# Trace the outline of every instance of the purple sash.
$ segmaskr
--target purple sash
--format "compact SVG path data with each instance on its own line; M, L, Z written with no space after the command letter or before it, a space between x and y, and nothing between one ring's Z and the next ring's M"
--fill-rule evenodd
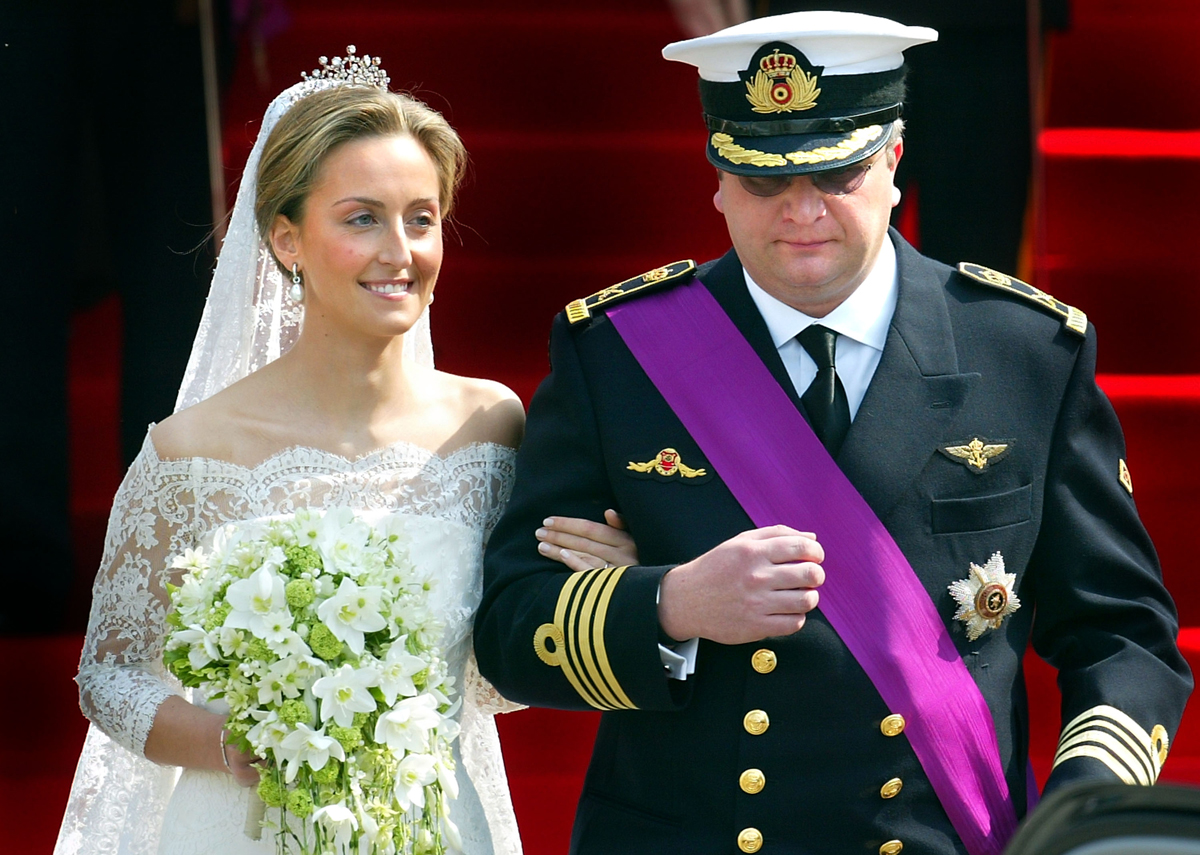
M820 609L874 684L889 709L904 716L906 735L953 825L971 855L999 855L1016 828L1016 816L1000 760L993 720L981 692L968 672L930 598L888 531L834 462L779 384L703 284L699 280L611 308L607 312L627 346L757 527L781 524L817 532L826 554L826 581L820 590Z

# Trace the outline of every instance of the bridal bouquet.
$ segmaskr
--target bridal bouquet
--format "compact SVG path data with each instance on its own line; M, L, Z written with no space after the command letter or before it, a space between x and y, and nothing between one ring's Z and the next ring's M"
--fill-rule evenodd
M434 583L412 559L415 534L405 516L392 514L372 523L344 507L323 512L300 510L290 517L231 523L216 532L210 549L187 550L171 564L186 571L179 586L170 586L172 608L164 657L167 667L188 687L200 687L208 699L223 698L229 707L229 742L264 758L257 792L266 805L281 810L276 841L280 852L431 855L462 846L446 801L458 795L450 744L457 735L453 682L436 646L443 626L427 604Z

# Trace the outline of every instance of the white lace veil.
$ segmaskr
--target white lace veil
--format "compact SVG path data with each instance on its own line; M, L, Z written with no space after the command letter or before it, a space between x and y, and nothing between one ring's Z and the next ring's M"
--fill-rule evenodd
M281 356L294 344L302 324L303 308L289 300L285 280L256 228L255 216L257 171L265 142L280 118L299 100L315 92L345 84L342 80L309 78L285 90L275 98L265 112L259 133L245 166L226 236L223 242L206 304L176 401L176 412L199 402ZM404 336L404 357L426 366L434 364L427 306L416 324Z

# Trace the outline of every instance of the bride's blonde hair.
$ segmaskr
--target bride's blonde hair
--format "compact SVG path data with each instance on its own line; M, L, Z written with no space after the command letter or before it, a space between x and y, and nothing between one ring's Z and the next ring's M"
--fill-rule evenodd
M257 174L255 218L260 236L266 237L279 214L294 222L301 222L304 205L323 162L335 148L351 140L407 133L417 140L433 161L439 178L439 202L443 218L448 217L468 159L461 139L441 114L415 98L373 87L341 86L311 94L292 106L273 129L264 146Z

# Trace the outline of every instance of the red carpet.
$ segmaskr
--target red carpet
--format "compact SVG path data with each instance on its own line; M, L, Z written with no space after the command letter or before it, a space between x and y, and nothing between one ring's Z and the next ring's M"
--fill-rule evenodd
M500 378L527 399L546 370L546 336L551 316L569 300L676 258L713 258L727 247L723 222L711 207L714 177L704 161L693 72L659 59L660 46L680 36L663 4L607 0L578 7L542 0L521 0L503 13L484 0L408 11L392 0L360 0L339 4L291 0L292 28L267 45L266 79L259 83L246 50L224 108L228 180L236 181L266 102L324 54L341 53L347 43L383 56L394 84L427 99L459 128L472 155L472 171L457 214L459 242L449 241L433 327L440 365L450 371ZM1200 663L1200 585L1191 569L1191 521L1197 514L1196 463L1188 451L1200 428L1200 354L1189 325L1200 306L1189 256L1200 218L1200 66L1194 62L1200 13L1193 1L1074 0L1073 31L1052 38L1046 77L1047 128L1037 144L1044 178L1034 252L1035 284L1084 310L1100 328L1102 382L1125 424L1136 500L1157 545L1186 627L1180 639L1195 669ZM0 716L0 727L9 737L0 753L0 854L45 855L51 851L83 730L72 682L80 639L0 639L15 700ZM72 362L72 523L81 557L72 614L84 614L110 500L120 475L116 430L121 308L110 301L76 320ZM596 716L527 710L500 720L518 816L529 855L563 854ZM1059 727L1054 673L1041 662L1026 666L1032 701L1034 763L1040 779L1048 773ZM1200 784L1200 722L1189 712L1162 777Z

